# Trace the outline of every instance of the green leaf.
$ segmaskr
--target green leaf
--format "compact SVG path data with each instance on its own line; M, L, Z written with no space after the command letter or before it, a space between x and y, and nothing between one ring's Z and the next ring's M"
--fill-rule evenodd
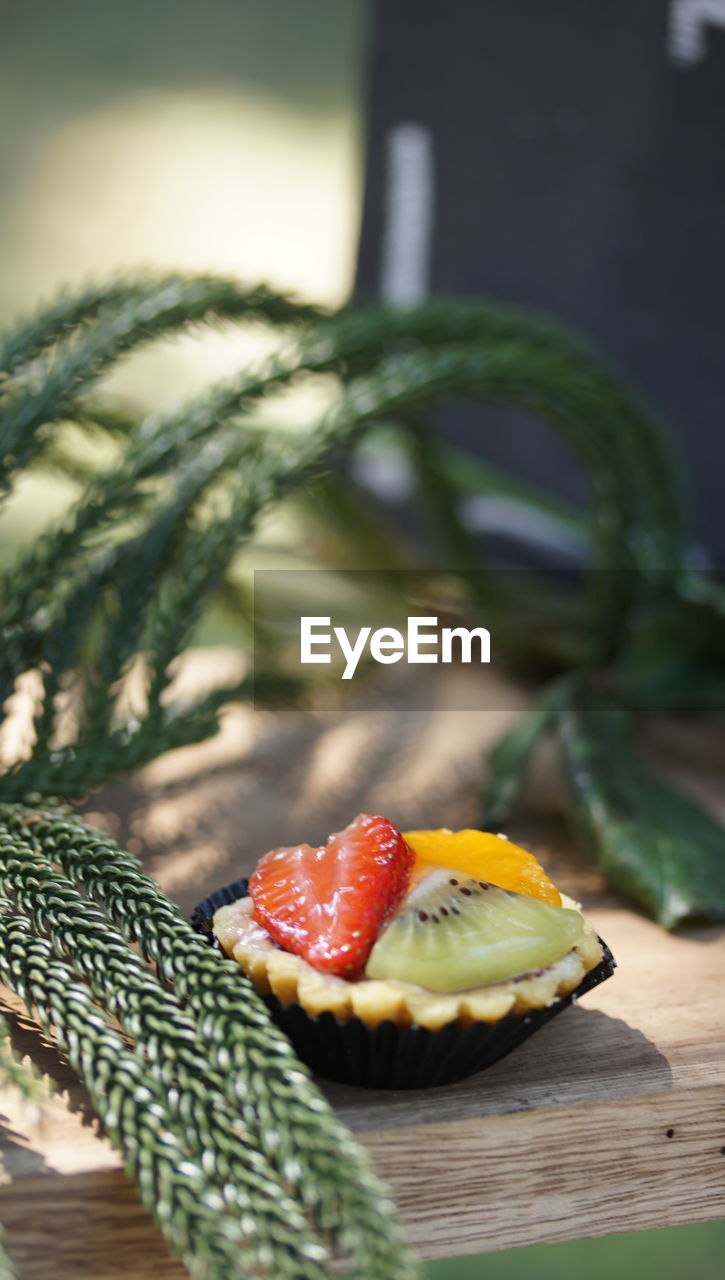
M725 830L694 801L659 778L633 751L628 715L610 697L587 686L571 687L566 701L558 708L557 733L563 763L571 790L568 805L569 817L611 884L670 929L689 919L725 921Z
M479 456L440 440L438 444L440 462L444 473L460 492L504 500L513 507L519 508L529 517L535 517L563 542L569 543L583 554L587 552L590 542L590 523L585 513L568 503L488 462Z
M415 475L415 503L425 517L426 530L432 537L434 545L441 555L443 566L450 571L464 570L473 573L475 582L487 582L479 572L484 569L485 557L475 538L460 520L458 495L442 464L442 450L434 432L424 422L414 420L407 424L406 437L409 455Z
M631 621L628 641L617 669L618 681L631 702L645 709L673 709L709 711L725 704L725 613L717 611L709 601L669 596L636 612Z
M293 494L290 505L303 516L313 556L329 568L339 567L346 570L385 571L401 572L411 568L411 557L377 507L371 505L366 494L359 490L345 474L322 474Z
M499 740L488 756L486 785L481 823L485 829L491 829L503 823L509 816L525 783L527 773L537 746L552 726L562 695L562 685L558 682L546 691L532 710Z

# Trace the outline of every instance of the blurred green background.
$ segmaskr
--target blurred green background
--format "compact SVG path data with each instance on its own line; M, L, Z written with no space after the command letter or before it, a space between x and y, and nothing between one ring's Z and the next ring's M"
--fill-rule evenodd
M586 1280L612 1280L613 1275L623 1280L630 1280L649 1275L661 1280L681 1280L687 1276L697 1276L699 1280L721 1280L725 1248L725 1222L665 1229L511 1250L499 1253L434 1262L427 1267L426 1280Z
M134 266L221 271L283 287L332 305L345 300L352 282L362 187L361 154L366 5L363 0L130 0L1 0L0 107L4 124L0 139L0 323L30 309L60 285ZM714 1223L435 1262L428 1267L428 1280L504 1280L630 1277L650 1271L667 1280L695 1271L702 1280L721 1276L725 1223ZM113 375L110 390L142 409L170 402L267 350L264 337L234 334L162 344ZM62 479L26 480L0 522L0 542L31 537L39 522L61 509L70 495Z

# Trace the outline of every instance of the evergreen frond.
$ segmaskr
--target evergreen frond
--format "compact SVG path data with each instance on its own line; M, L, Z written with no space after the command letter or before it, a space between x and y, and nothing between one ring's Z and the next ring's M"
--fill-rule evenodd
M174 413L149 420L131 440L115 466L95 478L81 500L60 525L46 531L36 541L35 545L4 573L0 586L0 626L7 634L25 626L27 618L38 606L45 607L48 588L56 590L63 577L73 577L93 546L93 540L103 535L113 521L127 520L154 497L153 484L172 475L175 468L192 462L199 447L230 419L265 395L290 382L302 372L298 361L279 359L270 362L259 373L242 375L239 379L216 388Z
M230 505L201 529L184 529L185 496L139 538L127 544L126 577L120 576L124 594L140 599L137 611L108 621L93 703L95 710L85 742L51 762L39 755L5 784L5 795L21 796L23 787L48 794L77 792L86 768L89 782L105 775L109 753L108 722L113 688L142 631L143 601L149 601L147 648L153 670L149 688L149 720L157 721L169 665L185 645L208 597L222 583L229 561L242 540L250 534L260 511L324 466L332 449L352 440L358 432L376 421L415 414L450 397L483 398L534 409L558 427L586 467L594 493L593 542L600 571L590 575L593 657L607 656L621 637L623 619L640 590L635 573L618 572L638 566L639 507L629 508L623 498L628 462L612 448L620 427L608 402L593 392L584 374L573 380L566 363L538 344L506 343L500 347L449 345L440 350L394 356L353 381L321 422L307 432L266 437L238 428L239 438L227 434L227 446L241 468ZM54 628L46 599L49 570L62 582L63 554L57 559L59 545L79 554L88 525L98 527L99 513L127 512L133 496L140 500L142 482L178 462L185 449L207 437L211 457L219 446L220 425L244 403L297 376L301 368L332 368L337 357L315 344L302 360L278 357L260 372L221 386L180 413L154 422L130 447L119 467L99 480L73 518L48 544L50 561L37 553L34 567L26 559L10 578L8 596L16 615L5 618L6 634L19 625L19 610L37 598ZM174 573L158 579L150 564L163 565L158 537L165 526L167 541L173 536ZM201 453L188 476L192 491L204 468ZM37 629L31 633L39 657Z
M164 988L92 903L85 900L71 883L54 872L50 863L36 850L18 818L7 810L5 823L0 816L0 839L4 856L0 875L5 893L12 892L18 908L39 936L46 935L57 959L68 961L105 1011L115 1017L126 1036L136 1040L136 1054L146 1065L146 1081L157 1085L160 1097L165 1093L169 1126L182 1135L189 1155L223 1196L227 1213L239 1223L240 1261L251 1270L263 1257L275 1276L322 1280L325 1251L312 1237L305 1218L258 1148L253 1133L230 1113L224 1097L224 1080L208 1060L200 1031L173 993Z
M128 664L143 647L150 606L166 579L170 579L172 592L179 590L178 581L185 568L177 562L182 530L205 492L249 450L243 436L236 432L209 443L191 462L171 475L172 498L161 502L138 534L99 552L65 598L45 602L45 619L33 629L27 663L41 664L43 675L42 705L35 722L36 747L30 760L21 763L3 783L4 794L19 796L29 791L72 794L104 779L119 755L129 754L129 738L114 723L117 692ZM84 687L81 723L76 741L64 749L51 748L57 697L76 664ZM178 652L193 620L182 616L179 620L179 638L168 661ZM149 716L156 723L162 712L154 695ZM7 666L14 656L12 648L1 665ZM122 607L131 599L134 609Z
M259 1256L251 1243L245 1240L238 1218L228 1210L223 1193L209 1182L202 1164L192 1158L183 1135L174 1129L167 1103L167 1092L150 1077L143 1054L129 1047L93 999L91 992L68 963L57 959L49 942L33 934L29 921L6 901L0 911L0 976L35 1011L42 1026L57 1042L83 1080L111 1141L123 1153L126 1170L136 1180L142 1200L155 1217L174 1252L182 1257L191 1275L202 1280L250 1280L249 1260Z
M107 1130L174 1248L195 1276L323 1280L330 1243L358 1280L406 1280L417 1271L386 1191L238 970L210 951L134 858L54 804L214 731L222 706L253 691L251 677L187 703L171 700L173 671L209 601L224 588L234 556L271 505L314 480L331 490L333 464L366 430L384 423L399 424L428 509L432 539L454 566L481 571L481 551L459 520L459 494L466 484L492 484L419 426L440 404L465 401L514 406L550 424L566 441L587 475L593 500L587 518L553 511L591 552L586 619L570 651L573 668L599 667L623 678L633 632L651 603L723 626L723 591L701 588L686 566L683 508L675 464L657 425L606 364L568 331L538 315L493 303L429 302L413 309L346 308L334 315L272 291L210 276L115 280L62 298L0 338L0 491L28 466L58 467L86 488L71 511L7 568L0 583L0 698L4 701L21 676L35 675L41 688L32 719L35 747L0 778L0 975L28 1002L83 1078ZM97 377L141 344L191 326L250 320L286 330L287 344L272 358L171 411L140 421L92 396ZM498 814L512 805L538 740L558 722L562 682L493 755L491 803ZM250 417L260 402L309 376L334 375L342 388L322 420L297 431L262 430ZM92 471L64 448L63 423L113 443L114 462ZM124 681L134 664L145 671L145 704L136 715L123 710ZM596 754L579 706L571 769ZM651 805L665 793L632 766L628 771ZM78 723L61 735L61 714L73 702ZM673 651L662 684L668 693L679 655ZM704 819L697 830L710 849L717 839ZM620 817L619 798L607 796L613 830ZM283 688L257 675L256 691Z
M42 431L69 413L75 400L111 363L138 346L196 322L230 319L258 319L281 325L293 324L320 315L318 309L298 304L261 286L246 291L234 282L208 277L169 276L145 285L112 287L107 302L101 298L91 307L89 323L76 323L65 337L66 325L58 332L58 309L53 308L42 338L43 318L37 322L37 332L25 334L26 348L39 355L24 378L6 381L0 416L0 493L10 485L13 474L29 463L42 441ZM18 341L8 337L9 360L20 360ZM72 310L72 299L66 305Z
M237 280L215 276L167 274L130 277L90 285L83 291L64 291L48 305L9 329L0 339L0 374L8 375L23 365L28 365L48 348L65 339L81 326L88 326L102 314L122 310L130 305L150 308L146 320L148 337L153 336L161 318L155 313L161 294L167 314L160 330L203 322L220 322L242 318L260 319L273 325L290 326L307 323L325 316L324 309L258 285L247 291Z
M328 333L346 367L348 378L367 371L397 350L403 354L461 345L477 345L481 352L507 349L519 352L521 369L530 357L555 364L561 381L595 396L608 423L607 434L616 456L621 456L622 501L636 500L641 524L647 526L652 545L647 546L644 537L640 553L648 555L655 566L668 566L681 558L684 521L684 503L680 476L664 433L637 396L584 341L563 325L530 309L519 308L498 302L438 299L404 310L383 306L349 307L321 326L321 334Z
M641 574L652 569L653 541L646 535L651 515L648 503L628 501L632 486L628 477L630 463L617 442L622 429L621 419L611 401L584 376L588 367L578 368L579 378L552 352L514 342L488 348L484 345L448 346L436 351L406 354L382 362L370 376L355 379L327 416L328 439L348 437L380 417L395 418L423 411L447 400L482 400L524 408L555 426L571 446L587 474L593 494L592 524L595 572L589 575L593 615L593 657L606 658L623 632L623 624L642 585ZM656 542L657 572L675 577L683 560L675 515L671 525L657 527L661 535ZM675 492L670 493L672 513L677 507Z
M334 1236L344 1255L351 1255L355 1280L404 1280L415 1275L415 1267L395 1220L387 1193L373 1174L361 1149L339 1122L282 1035L270 1022L264 1006L234 964L220 961L133 858L70 815L2 807L2 884L20 895L20 904L43 917L62 948L71 936L74 964L110 998L121 1017L127 1017L128 994L119 998L119 990L128 986L114 970L114 930L108 932L111 943L107 957L96 955L103 946L101 936L84 961L89 938L98 930L91 910L73 928L63 923L70 902L79 910L75 894L61 893L43 862L48 858L74 883L83 884L127 942L136 943L189 1015L204 1049L200 1074L220 1083L232 1118L238 1115L249 1139L312 1215L319 1231ZM34 856L29 846L44 852Z

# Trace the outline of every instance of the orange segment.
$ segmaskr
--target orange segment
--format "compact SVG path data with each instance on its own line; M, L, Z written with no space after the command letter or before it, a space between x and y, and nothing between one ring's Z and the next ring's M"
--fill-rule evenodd
M458 871L507 889L559 906L562 896L533 855L502 836L471 829L454 832L446 829L405 832L404 839L417 855L412 877L414 883L425 870L433 866Z

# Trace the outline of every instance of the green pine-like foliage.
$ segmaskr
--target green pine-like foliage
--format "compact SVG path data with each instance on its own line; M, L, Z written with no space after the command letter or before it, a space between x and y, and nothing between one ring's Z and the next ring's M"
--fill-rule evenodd
M499 821L510 809L540 735L555 733L571 783L578 824L613 882L670 925L690 914L725 917L723 832L697 809L698 869L682 854L693 828L693 810L644 770L610 774L602 744L611 734L614 751L629 752L625 708L698 702L724 674L709 650L690 665L683 685L682 656L689 637L725 630L722 589L698 579L687 568L685 520L676 467L660 430L633 394L578 339L547 319L498 304L435 301L405 312L377 306L347 308L333 315L268 290L218 278L171 276L122 280L62 297L0 338L0 492L6 496L30 469L60 469L78 484L80 496L64 518L6 566L0 590L0 685L3 703L31 676L36 690L29 747L11 761L0 780L0 977L25 999L84 1081L105 1127L172 1247L195 1277L323 1278L343 1258L359 1280L402 1280L416 1269L387 1193L237 969L210 951L133 857L75 818L67 801L163 753L213 735L221 706L248 695L247 684L218 689L188 705L170 695L174 659L185 649L208 602L227 590L229 566L271 504L324 480L334 462L365 433L393 423L416 471L419 500L445 568L485 573L480 548L458 517L462 491L510 490L575 530L591 554L574 635L559 634L543 665L557 678L533 713L496 750L490 764L488 807ZM114 363L146 343L194 327L243 323L273 325L284 337L277 355L172 411L138 422L99 398L96 382ZM570 512L444 444L426 425L431 409L461 399L516 406L545 420L567 440L591 482L591 513ZM321 421L282 433L261 429L255 416L261 402L306 377L335 376L339 391ZM535 629L521 630L515 598L496 605L514 667L541 661ZM64 446L69 422L89 439L107 442L113 461L91 465ZM141 666L144 708L128 711L122 695L129 668ZM604 671L612 689L606 701L597 689ZM652 647L651 629L672 639Z

